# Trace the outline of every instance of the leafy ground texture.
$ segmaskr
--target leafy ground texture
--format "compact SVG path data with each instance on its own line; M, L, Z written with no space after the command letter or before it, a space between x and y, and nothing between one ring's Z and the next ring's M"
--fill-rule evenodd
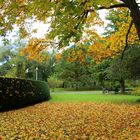
M44 102L36 105L16 110L5 112L0 112L0 139L5 140L48 140L46 139L53 140L57 139L60 140L118 140L140 140L140 106L137 104L133 105L125 104L98 103L60 103Z

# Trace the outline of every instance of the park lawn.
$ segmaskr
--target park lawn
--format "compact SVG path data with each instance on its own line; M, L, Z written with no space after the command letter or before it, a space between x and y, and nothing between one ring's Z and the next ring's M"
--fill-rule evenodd
M132 104L134 103L138 103L139 99L140 101L140 96L125 95L115 94L117 95L113 94L102 94L102 92L100 91L63 91L61 92L52 92L51 94L51 98L50 102L88 102L105 103L128 103Z
M91 90L90 92L86 91L87 92L76 92L74 95L74 92L66 92L60 93L56 92L51 94L52 100L48 101L31 106L16 110L5 112L0 112L0 139L5 140L56 140L54 139L63 140L126 140L140 140L140 104L133 104L140 98L136 96L120 95L103 95L99 93L94 95Z

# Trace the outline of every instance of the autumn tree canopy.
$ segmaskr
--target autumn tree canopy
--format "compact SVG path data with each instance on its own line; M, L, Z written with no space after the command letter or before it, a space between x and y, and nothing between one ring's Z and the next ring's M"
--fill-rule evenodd
M41 57L42 53L41 50L49 46L55 46L61 48L67 46L72 42L79 43L79 40L82 40L82 42L91 41L91 45L90 50L93 50L94 46L96 51L94 52L96 57L98 52L97 48L101 47L101 54L106 56L105 50L107 50L107 53L109 56L119 51L115 48L117 47L123 46L124 51L128 44L129 41L136 41L140 40L140 11L139 7L138 0L78 0L75 1L71 0L41 0L43 1L37 0L0 0L0 35L4 36L15 27L16 24L19 28L20 34L23 38L30 35L32 31L30 27L32 23L37 21L41 21L45 23L50 24L50 28L46 34L44 39L39 40L37 39L32 39L29 41L28 48L25 52L29 52L33 49L32 56L36 51ZM120 18L124 19L126 22L121 22L116 25L120 28L116 33L101 39L100 35L99 37L92 27L95 25L101 25L102 23L98 15L98 11L104 9L113 9L115 8L120 11ZM106 48L113 48L116 52L111 53L110 50L106 49ZM115 39L117 44L110 42Z

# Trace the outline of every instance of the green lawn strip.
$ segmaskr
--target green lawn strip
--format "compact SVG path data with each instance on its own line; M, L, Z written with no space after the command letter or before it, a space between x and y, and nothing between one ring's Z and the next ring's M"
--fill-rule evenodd
M77 93L78 92L73 93L75 92L63 92L61 93L51 93L51 98L50 102L93 102L102 103L100 102L105 103L129 103L127 104L139 103L136 101L140 100L140 96L124 95L115 95L105 94L107 95L99 94L92 94L87 92L87 95L86 92L81 92L84 94L79 94L79 92Z

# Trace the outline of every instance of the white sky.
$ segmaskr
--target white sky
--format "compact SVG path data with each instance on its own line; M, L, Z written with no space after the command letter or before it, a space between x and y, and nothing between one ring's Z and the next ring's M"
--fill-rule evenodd
M108 10L99 10L99 14L100 18L104 21L104 26L103 27L99 26L96 27L98 28L95 27L96 30L100 35L104 33L105 29L105 28L109 22L109 21L105 19L106 16L108 12Z
M37 33L33 33L32 36L34 37L38 37L39 38L43 37L45 33L49 30L50 25L48 24L44 24L40 22L35 22L37 23L34 23L32 27L34 28L32 29L37 29Z

